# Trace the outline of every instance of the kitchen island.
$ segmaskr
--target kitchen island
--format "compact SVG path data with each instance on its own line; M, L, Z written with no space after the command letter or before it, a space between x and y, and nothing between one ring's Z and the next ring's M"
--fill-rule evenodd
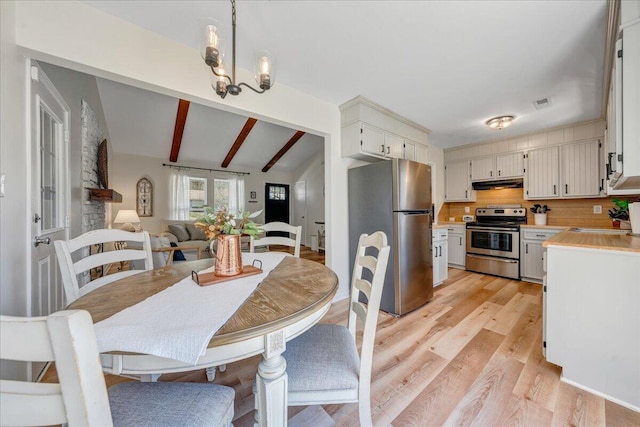
M562 380L618 403L636 411L640 411L640 237L615 233L607 230L598 231L579 229L569 229L544 242L547 252L544 301L544 331L547 360L562 367Z

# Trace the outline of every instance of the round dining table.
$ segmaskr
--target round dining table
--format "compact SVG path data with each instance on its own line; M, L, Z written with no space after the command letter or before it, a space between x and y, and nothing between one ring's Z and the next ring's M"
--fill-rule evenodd
M157 378L160 374L180 372L206 368L213 370L218 366L247 358L262 353L263 357L259 364L256 376L256 424L263 426L284 426L287 422L287 386L286 363L282 355L286 347L286 342L301 334L320 320L329 309L338 288L338 278L332 270L322 264L304 259L286 256L260 283L250 296L212 337L205 352L194 365L171 359L151 355L125 352L110 352L100 354L103 371L117 375L135 375L144 378ZM172 264L159 269L145 271L105 285L81 297L69 305L68 309L83 309L90 313L95 324L164 290L190 275L192 271L200 271L213 266L213 258Z

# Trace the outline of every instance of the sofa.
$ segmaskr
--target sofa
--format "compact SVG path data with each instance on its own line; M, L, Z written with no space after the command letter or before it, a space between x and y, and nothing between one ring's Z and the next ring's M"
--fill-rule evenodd
M200 248L202 252L202 257L211 257L212 255L209 250L210 242L203 231L195 226L195 221L189 221L163 220L163 230L159 237L168 239L169 243L173 243L179 246L186 243ZM195 260L197 257L197 253L194 249L193 251L183 251L187 260Z

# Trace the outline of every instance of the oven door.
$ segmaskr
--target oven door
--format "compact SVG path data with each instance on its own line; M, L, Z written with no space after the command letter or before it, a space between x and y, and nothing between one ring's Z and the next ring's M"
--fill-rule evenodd
M468 226L466 233L466 249L467 253L501 257L515 259L519 259L519 230L496 227Z

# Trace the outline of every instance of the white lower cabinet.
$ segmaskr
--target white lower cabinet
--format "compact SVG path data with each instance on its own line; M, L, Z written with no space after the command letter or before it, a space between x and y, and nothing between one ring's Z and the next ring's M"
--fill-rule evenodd
M433 285L438 286L448 278L448 229L432 229L433 255Z
M525 280L538 283L542 283L544 274L543 263L544 251L543 242L563 230L560 229L536 228L522 228L521 233L522 237L520 250L521 254L521 269L520 273L522 280Z
M629 250L609 250L583 247L550 245L547 249L547 261L545 322L546 360L562 367L562 380L638 411L640 407L640 311L637 306L640 299L640 252Z
M448 235L448 263L450 267L465 268L466 256L466 226L463 224L452 224L447 227Z

